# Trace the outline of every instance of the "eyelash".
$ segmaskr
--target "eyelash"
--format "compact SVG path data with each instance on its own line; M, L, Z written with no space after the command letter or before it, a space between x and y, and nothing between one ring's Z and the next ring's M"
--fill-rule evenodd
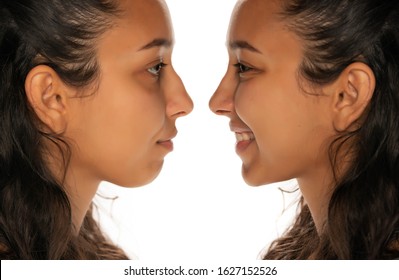
M233 66L238 69L237 70L238 75L240 75L252 70L253 70L253 68L245 65L241 63L238 63L233 65Z
M161 61L161 62L152 67L148 68L147 71L151 74L155 76L160 76L161 70L168 65L166 64Z

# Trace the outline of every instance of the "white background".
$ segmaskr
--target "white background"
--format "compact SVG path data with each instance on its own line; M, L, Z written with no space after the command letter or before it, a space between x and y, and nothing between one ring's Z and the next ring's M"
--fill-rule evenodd
M114 201L100 199L101 221L111 237L134 257L138 257L141 262L44 262L30 261L22 262L2 261L1 279L149 279L148 276L124 276L123 271L130 266L158 268L165 266L172 268L182 265L187 269L191 267L215 269L219 266L260 266L255 260L259 251L277 236L291 219L294 207L282 214L284 207L290 204L293 196L285 196L286 202L277 187L291 188L296 186L294 181L254 188L246 186L241 177L241 162L234 152L234 137L228 128L228 120L214 115L208 109L207 103L225 71L227 60L224 44L229 17L235 0L166 0L170 8L175 28L176 42L174 57L174 65L182 78L197 107L192 114L178 122L179 134L175 142L175 151L167 157L161 175L150 185L134 189L125 189L106 183L102 184L100 194L120 197ZM384 275L395 275L397 266L395 261L379 262L331 261L296 261L270 262L261 263L278 269L278 275L272 279L337 279L337 275L349 278L376 279ZM226 276L212 276L205 277L191 276L177 277L149 277L153 279L225 279ZM246 279L260 278L238 275L229 278ZM112 217L107 217L108 213L112 213Z
M101 209L100 221L107 233L133 257L148 261L182 260L199 261L254 261L262 249L281 233L292 217L293 207L284 212L292 200L293 195L283 195L278 188L292 189L296 187L295 181L253 188L246 185L241 176L241 161L234 152L235 136L229 131L228 119L213 114L208 107L209 99L217 87L226 70L228 59L225 46L226 34L230 15L236 0L204 0L198 1L166 0L170 10L174 27L176 42L173 57L173 63L195 104L195 109L189 116L178 120L177 125L179 133L176 139L174 152L167 156L160 176L151 184L140 188L126 189L106 183L100 186L100 194L109 197L119 196L114 201L95 198Z
M101 222L110 236L128 252L143 261L137 262L44 262L30 261L22 262L2 261L1 279L129 279L133 276L125 276L123 270L131 265L135 267L146 266L154 268L165 266L173 268L178 266L215 269L219 266L259 266L255 260L259 251L276 237L291 220L294 207L282 214L294 196L285 196L285 203L278 187L289 188L295 187L295 181L253 188L246 185L241 178L241 162L234 152L234 137L228 128L228 120L214 115L208 109L207 103L223 75L227 64L225 37L230 14L236 0L166 0L170 8L175 28L176 42L174 54L174 65L184 82L197 107L191 115L178 121L179 134L175 141L175 151L167 156L162 173L154 182L141 188L125 189L106 183L101 184L100 193L109 197L120 196L114 201L96 198L101 210ZM379 262L317 261L269 262L264 263L278 269L278 275L272 279L337 279L337 275L365 279L376 279L384 275L394 275L397 266L395 261ZM206 277L185 276L181 279L223 279L227 277L214 275ZM234 279L251 279L256 277L242 276L233 276ZM178 277L154 277L150 279L177 279ZM137 279L149 279L149 276L134 276Z

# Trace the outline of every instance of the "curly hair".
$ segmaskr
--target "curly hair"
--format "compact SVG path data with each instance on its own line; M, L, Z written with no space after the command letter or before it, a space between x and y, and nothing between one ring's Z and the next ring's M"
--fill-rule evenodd
M282 18L290 30L299 36L305 45L303 60L299 68L299 79L317 86L326 85L336 80L340 74L346 67L355 62L366 63L373 70L376 80L376 87L371 101L363 116L361 126L354 131L340 133L330 147L330 158L332 169L336 175L340 165L337 155L344 145L351 143L349 151L355 156L343 176L335 176L335 185L333 194L329 203L327 220L322 232L317 232L308 207L302 196L296 220L283 236L273 242L263 259L388 259L399 258L399 27L399 2L395 0L378 1L372 0L282 0Z
M48 0L44 1L26 0L0 0L0 186L0 259L127 259L126 254L119 248L111 243L101 231L93 217L93 204L87 213L78 235L74 232L71 215L71 205L62 182L58 182L46 164L45 155L51 153L46 147L45 142L49 140L56 145L63 154L64 164L67 168L70 154L66 141L62 139L62 135L49 134L41 129L43 127L27 99L24 84L30 69L42 64L47 65L54 69L64 82L75 87L88 86L98 79L100 71L96 59L96 39L112 26L113 19L119 15L115 2L104 0Z

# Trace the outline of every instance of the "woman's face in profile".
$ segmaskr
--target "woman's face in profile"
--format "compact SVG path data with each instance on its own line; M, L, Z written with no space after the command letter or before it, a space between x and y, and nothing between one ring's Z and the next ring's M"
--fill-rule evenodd
M171 139L175 137L177 132L175 125L176 119L190 112L193 105L179 77L171 66L171 58L173 43L173 34L169 14L164 2L157 0L141 0L133 1L119 1L122 13L113 26L99 39L97 47L97 56L101 71L98 85L93 94L86 97L71 99L74 116L68 126L68 138L72 140L72 157L70 167L73 172L83 172L86 179L99 181L104 180L123 186L138 186L149 182L155 178L161 169L165 155L174 148Z
M249 185L258 185L314 175L316 170L329 167L326 138L330 131L327 114L328 99L305 93L299 86L298 69L303 57L303 46L299 38L292 32L288 30L279 14L281 10L277 1L248 0L238 2L232 16L227 41L230 62L226 74L210 102L210 107L215 113L229 117L231 130L237 135L236 151L243 161L243 177Z

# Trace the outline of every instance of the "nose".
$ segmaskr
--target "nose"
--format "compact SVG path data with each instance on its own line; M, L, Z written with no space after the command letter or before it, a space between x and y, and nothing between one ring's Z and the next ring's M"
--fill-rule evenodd
M212 112L218 115L221 115L229 117L235 112L234 105L234 96L235 86L229 80L228 74L226 74L220 83L217 89L211 98L209 102L209 106Z
M173 119L176 119L180 117L185 116L192 112L194 106L192 100L188 94L183 83L181 79L176 72L172 69L173 78L171 81L170 85L167 90L169 94L166 94L167 104L166 112L169 117Z

